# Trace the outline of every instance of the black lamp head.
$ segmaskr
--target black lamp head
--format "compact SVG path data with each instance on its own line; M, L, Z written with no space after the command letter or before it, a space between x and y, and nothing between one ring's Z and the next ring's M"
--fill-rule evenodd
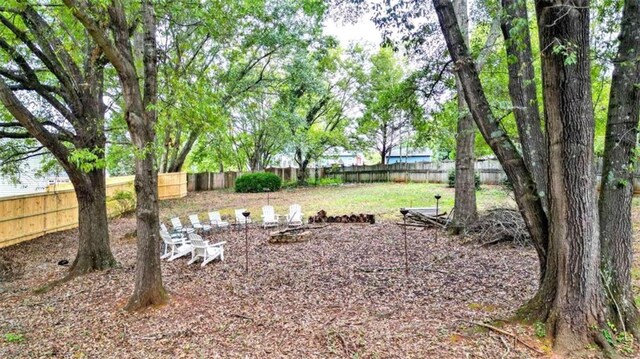
M439 194L437 194L434 196L436 200L442 199L440 198L443 197Z
M245 211L243 212L242 213L242 214L245 218L250 216L250 212L249 211Z
M409 210L405 208L401 208L400 211L400 212L404 217L409 211Z

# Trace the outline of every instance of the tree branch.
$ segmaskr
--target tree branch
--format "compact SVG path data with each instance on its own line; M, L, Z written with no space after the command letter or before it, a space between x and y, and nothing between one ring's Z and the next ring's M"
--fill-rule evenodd
M68 161L69 151L59 139L56 135L48 131L24 105L20 102L12 91L8 87L4 81L0 77L0 101L20 124L37 140L44 146L58 159L65 170L70 171L75 167Z

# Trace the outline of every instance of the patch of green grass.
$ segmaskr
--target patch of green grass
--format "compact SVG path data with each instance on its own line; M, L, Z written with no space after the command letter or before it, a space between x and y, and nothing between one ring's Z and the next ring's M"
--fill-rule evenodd
M20 343L24 341L25 339L23 334L10 332L8 334L7 332L4 336L5 341L11 343Z
M536 321L534 324L534 328L536 337L541 338L547 337L546 336L546 331L545 324L539 321Z
M288 206L295 203L301 204L305 217L313 215L323 208L330 215L338 215L354 213L366 213L375 214L377 219L396 220L400 218L399 209L403 207L436 207L436 201L434 197L437 193L442 195L439 205L440 211L449 213L454 205L454 189L447 188L446 184L408 183L372 183L370 184L351 184L287 188L269 194L270 202L278 214L283 215L288 212ZM261 207L267 204L267 194L244 194L234 193L228 190L219 190L215 191L191 192L187 198L161 202L161 219L177 215L182 216L193 213L200 213L203 221L207 211L218 210L224 215L232 215L234 208L248 208L253 218L260 219ZM507 194L496 187L486 186L481 190L476 192L479 210L502 206L514 207L515 203Z

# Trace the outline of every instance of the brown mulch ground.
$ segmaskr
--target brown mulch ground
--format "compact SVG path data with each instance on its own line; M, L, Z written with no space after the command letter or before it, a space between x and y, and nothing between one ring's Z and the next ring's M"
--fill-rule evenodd
M251 273L244 275L244 232L229 231L217 234L213 240L227 240L226 261L211 263L203 268L195 264L188 267L186 258L162 263L163 280L171 296L170 304L132 315L121 309L132 291L135 255L135 239L128 235L136 227L133 218L123 218L111 222L112 248L122 268L87 275L60 286L45 294L33 294L32 289L50 280L62 277L67 269L56 264L61 259L73 260L77 233L73 231L59 233L1 250L7 255L25 264L23 277L0 287L0 334L19 333L25 335L21 342L9 342L0 337L0 358L67 357L169 358L178 357L241 357L260 358L283 357L307 358L348 357L394 358L535 357L536 353L502 335L480 330L467 321L489 321L508 317L534 292L536 285L536 256L532 250L499 245L485 249L472 245L460 245L457 239L443 238L435 245L432 230L409 229L410 274L405 277L402 232L395 224L355 225L336 224L313 231L308 242L276 245L267 244L268 232L257 228L249 229ZM509 325L507 331L521 331L518 335L542 349L542 345L521 327Z

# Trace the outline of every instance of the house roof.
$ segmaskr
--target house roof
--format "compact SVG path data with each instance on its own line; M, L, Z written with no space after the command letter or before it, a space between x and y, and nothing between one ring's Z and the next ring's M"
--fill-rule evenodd
M402 148L402 152L398 147L391 151L388 157L430 157L433 155L433 151L428 148Z

